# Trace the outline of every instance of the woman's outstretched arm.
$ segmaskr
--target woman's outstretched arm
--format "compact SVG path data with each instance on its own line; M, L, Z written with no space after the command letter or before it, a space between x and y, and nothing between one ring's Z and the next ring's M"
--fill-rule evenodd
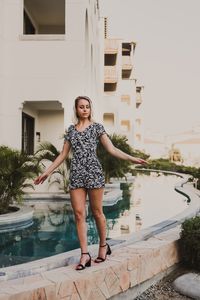
M61 152L51 165L46 169L44 173L39 176L34 180L34 184L36 184L43 183L47 178L67 157L69 153L71 146L70 142L66 141L65 140L62 151Z
M148 162L143 159L131 156L132 155L127 154L124 152L115 147L112 142L107 135L108 134L103 134L102 136L101 134L100 140L105 149L113 156L120 159L127 160L131 161L132 163L139 164L148 164L146 163Z

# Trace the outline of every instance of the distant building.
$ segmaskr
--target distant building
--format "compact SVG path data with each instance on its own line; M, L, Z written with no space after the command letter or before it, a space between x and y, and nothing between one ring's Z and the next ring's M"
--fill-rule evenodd
M200 167L200 135L199 137L182 140L178 141L174 144L179 150L181 154L183 160L183 164L198 167Z
M171 145L179 151L182 159L182 163L185 165L195 166L196 167L200 167L200 127L198 126L197 126L189 130L172 135L167 136L167 141L169 145Z
M154 134L148 135L144 140L144 146L145 152L150 154L152 158L168 158L175 162L197 167L200 167L200 127L195 128L184 132L176 133L172 135L161 136Z
M181 154L181 151L177 148L173 146L175 145L172 145L172 147L169 152L169 158L171 162L180 163L184 162L183 161Z

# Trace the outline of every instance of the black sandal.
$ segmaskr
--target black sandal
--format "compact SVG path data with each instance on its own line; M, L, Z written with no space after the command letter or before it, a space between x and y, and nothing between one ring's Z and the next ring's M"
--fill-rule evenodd
M101 246L100 244L100 247L106 247L107 245L107 251L105 257L106 258L99 257L99 256L94 260L96 263L100 263L105 261L107 256L107 255L111 255L112 252L110 248L109 244L105 243L107 244Z
M76 266L76 269L77 271L85 269L86 267L90 267L91 265L91 257L89 252L85 253L81 253L81 256L85 254L87 254L89 256L89 260L84 264L86 265L84 265L80 263Z

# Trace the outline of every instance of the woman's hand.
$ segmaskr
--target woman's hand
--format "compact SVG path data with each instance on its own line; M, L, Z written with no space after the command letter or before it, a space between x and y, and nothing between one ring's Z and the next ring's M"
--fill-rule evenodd
M48 175L44 173L45 174L43 174L39 176L34 180L34 184L37 185L41 183L41 184L47 179Z
M145 165L149 163L145 160L140 158L133 157L133 158L132 162L136 164L138 164Z
M42 184L53 171L66 159L69 153L71 146L70 142L66 141L65 140L62 151L61 152L51 165L46 169L44 173L39 176L34 180L34 184L37 185L41 183Z

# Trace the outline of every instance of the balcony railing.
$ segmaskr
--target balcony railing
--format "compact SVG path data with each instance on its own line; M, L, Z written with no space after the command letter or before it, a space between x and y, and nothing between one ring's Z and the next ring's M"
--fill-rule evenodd
M105 54L117 54L118 52L119 45L118 44L118 40L114 39L105 39L105 44L104 42L105 51L104 49Z
M117 81L117 71L115 66L104 66L104 83L116 83Z

